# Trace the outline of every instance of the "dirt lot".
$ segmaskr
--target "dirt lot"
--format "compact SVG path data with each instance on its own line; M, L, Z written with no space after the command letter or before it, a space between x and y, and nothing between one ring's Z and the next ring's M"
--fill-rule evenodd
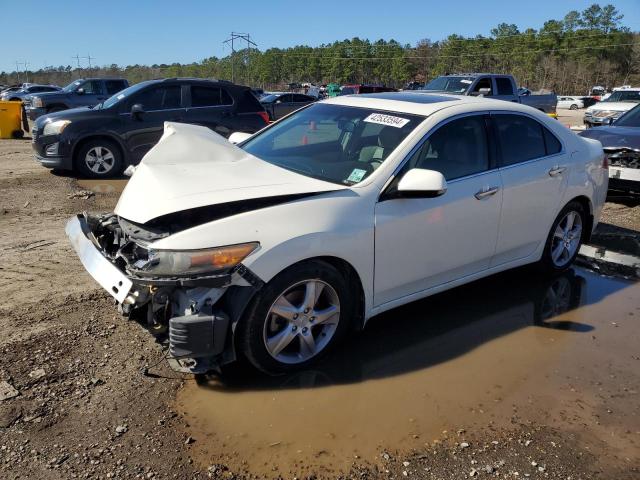
M533 278L527 270L501 275L393 311L371 321L371 327L314 370L290 377L263 378L241 366L223 377L196 378L172 372L163 361L161 348L140 327L121 318L107 295L87 275L67 243L64 233L65 219L79 211L111 210L117 199L117 185L90 185L97 193L89 195L71 178L53 174L33 162L28 141L1 141L0 152L0 378L0 478L82 478L406 478L435 479L465 478L640 479L640 285L578 268L551 282ZM624 198L625 203L608 203L604 215L604 230L617 232L616 223L635 236L640 230L640 207Z

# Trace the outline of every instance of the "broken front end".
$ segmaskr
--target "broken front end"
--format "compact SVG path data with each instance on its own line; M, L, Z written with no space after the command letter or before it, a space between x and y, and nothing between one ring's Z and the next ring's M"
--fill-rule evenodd
M140 322L163 343L168 344L169 360L172 368L193 373L203 373L235 359L231 331L252 296L262 285L261 281L240 263L260 246L255 242L198 250L158 250L152 248L153 242L169 236L172 232L130 222L113 214L94 216L83 214L72 218L67 222L66 232L83 265L96 281L116 299L123 314Z
M609 166L609 188L613 190L617 190L635 193L640 193L640 149L636 149L627 147L607 147L603 149L607 155Z

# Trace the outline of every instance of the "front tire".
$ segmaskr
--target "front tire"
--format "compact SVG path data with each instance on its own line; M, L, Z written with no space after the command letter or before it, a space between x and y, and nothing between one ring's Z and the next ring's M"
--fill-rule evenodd
M75 160L75 165L78 170L83 176L91 178L107 178L119 175L122 170L122 155L118 146L112 141L105 139L95 139L87 142L79 148Z
M354 302L349 292L348 284L343 275L329 263L317 259L295 265L276 276L258 294L242 319L239 332L240 348L250 363L260 370L269 374L277 374L302 370L324 357L347 334L349 321L354 317Z
M570 110L577 110L578 108L579 107L575 104L573 104L570 106Z
M584 237L584 228L587 224L586 219L586 213L581 203L573 201L566 205L559 214L554 222L547 238L542 257L539 264L543 271L553 274L562 272L568 269L574 261L577 256Z

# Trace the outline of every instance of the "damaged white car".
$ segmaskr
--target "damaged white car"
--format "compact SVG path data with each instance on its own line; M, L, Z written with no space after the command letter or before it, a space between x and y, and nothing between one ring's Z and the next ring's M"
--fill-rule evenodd
M414 93L382 93L362 96L344 96L310 105L235 145L203 127L168 123L163 137L136 168L113 213L98 216L80 215L69 220L66 231L85 268L120 304L123 312L144 324L167 343L175 367L192 372L205 372L244 356L256 367L270 374L304 368L329 351L348 331L361 329L372 315L506 269L535 262L551 272L567 269L596 225L607 192L607 166L600 143L576 136L555 121L529 107L480 98Z

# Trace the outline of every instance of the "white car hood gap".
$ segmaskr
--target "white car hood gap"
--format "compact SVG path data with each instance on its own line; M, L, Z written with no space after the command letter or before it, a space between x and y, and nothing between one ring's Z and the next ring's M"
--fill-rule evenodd
M138 166L124 190L115 209L116 214L128 220L142 224L161 216L200 207L251 199L342 190L348 187L308 177L268 163L244 151L221 136L205 127L185 124L166 122L163 137L145 156Z

